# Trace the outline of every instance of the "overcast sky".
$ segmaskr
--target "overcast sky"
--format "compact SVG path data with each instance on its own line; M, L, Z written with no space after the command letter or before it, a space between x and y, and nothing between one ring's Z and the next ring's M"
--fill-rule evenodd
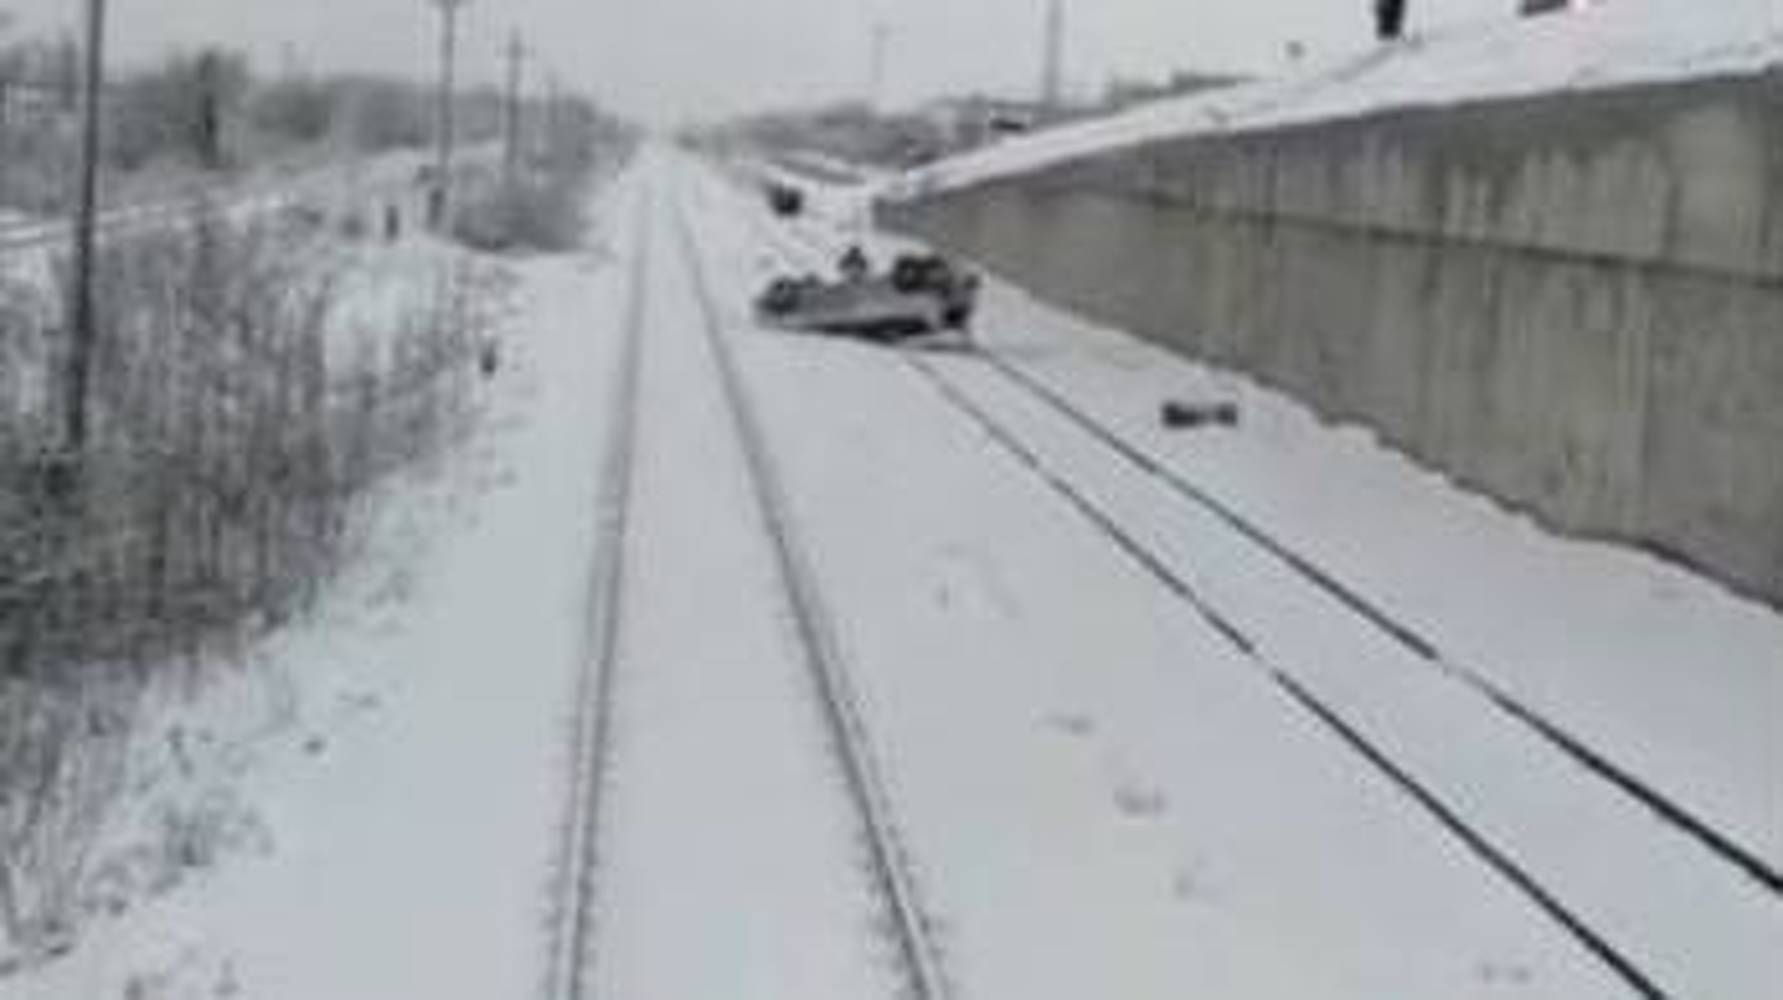
M512 27L525 32L550 68L619 109L661 121L709 117L744 109L863 94L868 88L871 24L882 19L892 30L886 84L889 97L900 103L943 92L984 91L1015 95L1037 90L1045 0L467 0L465 66L472 78L494 79L501 41ZM1286 44L1298 40L1313 52L1365 45L1371 0L1066 0L1069 33L1067 76L1076 88L1096 86L1113 74L1159 75L1175 68L1265 71L1281 65ZM113 48L121 60L138 61L168 47L220 42L249 48L264 68L278 67L286 50L316 69L376 69L408 75L433 74L436 20L428 0L111 0ZM1410 0L1413 21L1424 25L1510 15L1518 0ZM70 26L77 20L84 0L0 0L21 22L15 30Z

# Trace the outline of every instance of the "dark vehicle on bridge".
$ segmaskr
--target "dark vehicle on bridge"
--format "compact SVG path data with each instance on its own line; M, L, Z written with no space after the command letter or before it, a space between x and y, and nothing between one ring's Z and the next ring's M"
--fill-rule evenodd
M976 305L980 278L938 255L901 254L889 269L876 274L859 248L851 248L839 264L839 277L830 281L814 275L777 277L756 300L756 313L764 324L790 330L854 336L883 343L949 331L967 332Z

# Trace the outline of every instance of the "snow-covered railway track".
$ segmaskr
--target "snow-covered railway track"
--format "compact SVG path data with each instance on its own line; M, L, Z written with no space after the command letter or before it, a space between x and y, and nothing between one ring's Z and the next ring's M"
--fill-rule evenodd
M1423 664L1478 696L1483 704L1524 729L1576 765L1649 811L1659 820L1776 899L1783 902L1783 871L1775 862L1603 748L1495 679L1495 673L1468 663L1425 630L1388 609L1386 605L1266 528L1256 519L1146 451L1105 420L1100 419L1041 376L995 350L977 348L972 356L1009 386L1054 413L1100 447L1171 496L1208 514L1244 541ZM806 266L834 255L805 231L783 227L771 233L764 228L764 237L785 258ZM797 243L797 250L789 252L780 236Z
M599 519L587 598L583 669L575 683L566 804L558 843L544 993L551 1000L709 995L949 996L949 985L918 900L863 720L852 697L820 590L807 565L740 371L720 331L698 248L672 208L673 191L658 184L655 198L641 192L618 360L607 383Z
M177 229L195 217L217 215L228 218L249 217L269 213L290 202L296 188L289 185L269 185L253 190L232 192L210 198L191 196L111 208L100 213L96 225L96 237L103 242ZM0 229L0 256L58 250L73 239L73 219L54 219L29 223Z
M685 212L676 215L682 247L693 279L705 336L718 371L726 404L740 440L756 504L775 557L778 578L828 731L827 736L864 835L873 887L885 911L885 920L908 995L927 1000L937 1000L952 994L940 953L918 895L909 860L898 832L886 787L821 587L809 561L747 381L724 331L706 267Z
M1367 768L1405 793L1422 811L1641 997L1711 995L1748 985L1771 964L1764 945L1783 929L1774 868L1476 670L1464 670L1428 640L1210 494L1190 495L1193 485L1142 453L1007 359L983 355L906 355L901 357L952 406L1076 511L1136 566L1189 606L1311 720L1343 743ZM1700 921L1669 921L1667 911L1699 907Z
M1166 558L1142 542L1085 491L1050 467L1043 458L923 358L904 354L904 360L950 404L968 417L983 433L1066 502L1137 567L1183 601L1291 701L1367 763L1369 767L1404 792L1463 847L1508 882L1627 985L1635 995L1654 1000L1671 996L1638 964L1591 925L1504 848L1470 822L1460 809L1416 776L1298 676L1272 661L1256 638L1214 606L1195 584L1174 570Z
M1250 518L1179 471L1149 455L1106 422L1095 417L1041 377L996 352L982 349L976 356L1006 382L1052 410L1111 453L1168 492L1209 513L1257 549L1265 553L1422 662L1480 695L1493 709L1516 721L1569 759L1621 791L1774 896L1783 897L1783 871L1740 842L1579 735L1505 688L1486 672L1462 662L1431 637Z
M901 354L903 361L947 403L1065 503L1137 568L1191 608L1312 724L1330 734L1372 773L1394 785L1449 837L1511 887L1633 993L1645 997L1699 994L1747 981L1767 963L1762 948L1779 927L1777 872L1764 859L1480 672L1457 665L1439 646L1348 584L1145 453L1014 362L986 351L968 356ZM758 212L752 217L766 247L796 267L820 266L832 254L808 233L768 223ZM1221 578L1241 563L1252 576L1263 563L1281 601ZM1707 918L1696 927L1657 915L1689 901L1701 885ZM1440 724L1418 717L1426 704L1460 724L1452 743ZM1295 633L1343 635L1350 646L1312 647ZM1530 810L1559 806L1561 817L1576 801L1580 816L1555 823ZM1521 761L1538 771L1527 795L1509 761ZM1196 550L1198 538L1240 562ZM1293 613L1304 611L1310 624L1295 626Z
M569 781L556 871L545 996L550 1000L581 1000L590 996L588 963L595 909L602 793L611 747L610 728L626 551L625 539L631 511L644 314L648 284L649 208L647 198L638 208L619 360L612 379L601 472L601 490L586 612L583 668L577 677L569 755Z
M1478 696L1485 705L1526 730L1574 764L1642 806L1662 822L1773 897L1783 902L1783 867L1659 784L1494 678L1499 672L1485 670L1450 651L1443 642L1275 533L1249 514L1149 453L1108 422L1097 417L1055 385L998 351L979 347L973 355L1011 388L1023 393L1082 432L1091 441L1176 498L1210 515L1243 540L1420 662ZM782 229L800 245L800 255L806 264L834 255L803 230Z
M111 210L100 216L97 229L101 239L114 238L142 231L170 226L192 214L192 208L184 203L157 203L149 205ZM32 223L0 229L0 253L29 251L57 248L72 238L72 222L65 220Z

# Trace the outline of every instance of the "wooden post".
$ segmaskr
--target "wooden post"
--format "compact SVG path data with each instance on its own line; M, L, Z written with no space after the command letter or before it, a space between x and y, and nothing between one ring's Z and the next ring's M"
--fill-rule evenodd
M513 191L518 182L522 155L522 110L521 95L524 67L527 50L517 30L512 34L507 50L508 69L505 124L504 183L506 190Z
M451 201L451 187L455 137L455 66L457 42L457 15L466 0L432 0L440 8L442 19L441 30L440 83L438 95L437 122L438 142L435 185L430 193L429 211L435 228L444 228L448 223Z
M68 316L70 338L64 400L66 445L71 457L77 457L85 451L90 428L88 411L92 357L96 338L93 278L96 236L103 77L105 0L87 0L86 42L81 105L82 113L81 147Z

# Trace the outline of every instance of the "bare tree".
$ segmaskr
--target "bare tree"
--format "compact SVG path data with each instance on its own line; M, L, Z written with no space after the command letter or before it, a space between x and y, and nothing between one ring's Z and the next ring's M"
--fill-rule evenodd
M193 54L175 56L159 67L126 80L111 123L111 157L120 165L130 169L164 156L186 159L207 170L228 167L231 158L228 146L229 125L245 102L252 81L246 60L241 54L210 48Z

